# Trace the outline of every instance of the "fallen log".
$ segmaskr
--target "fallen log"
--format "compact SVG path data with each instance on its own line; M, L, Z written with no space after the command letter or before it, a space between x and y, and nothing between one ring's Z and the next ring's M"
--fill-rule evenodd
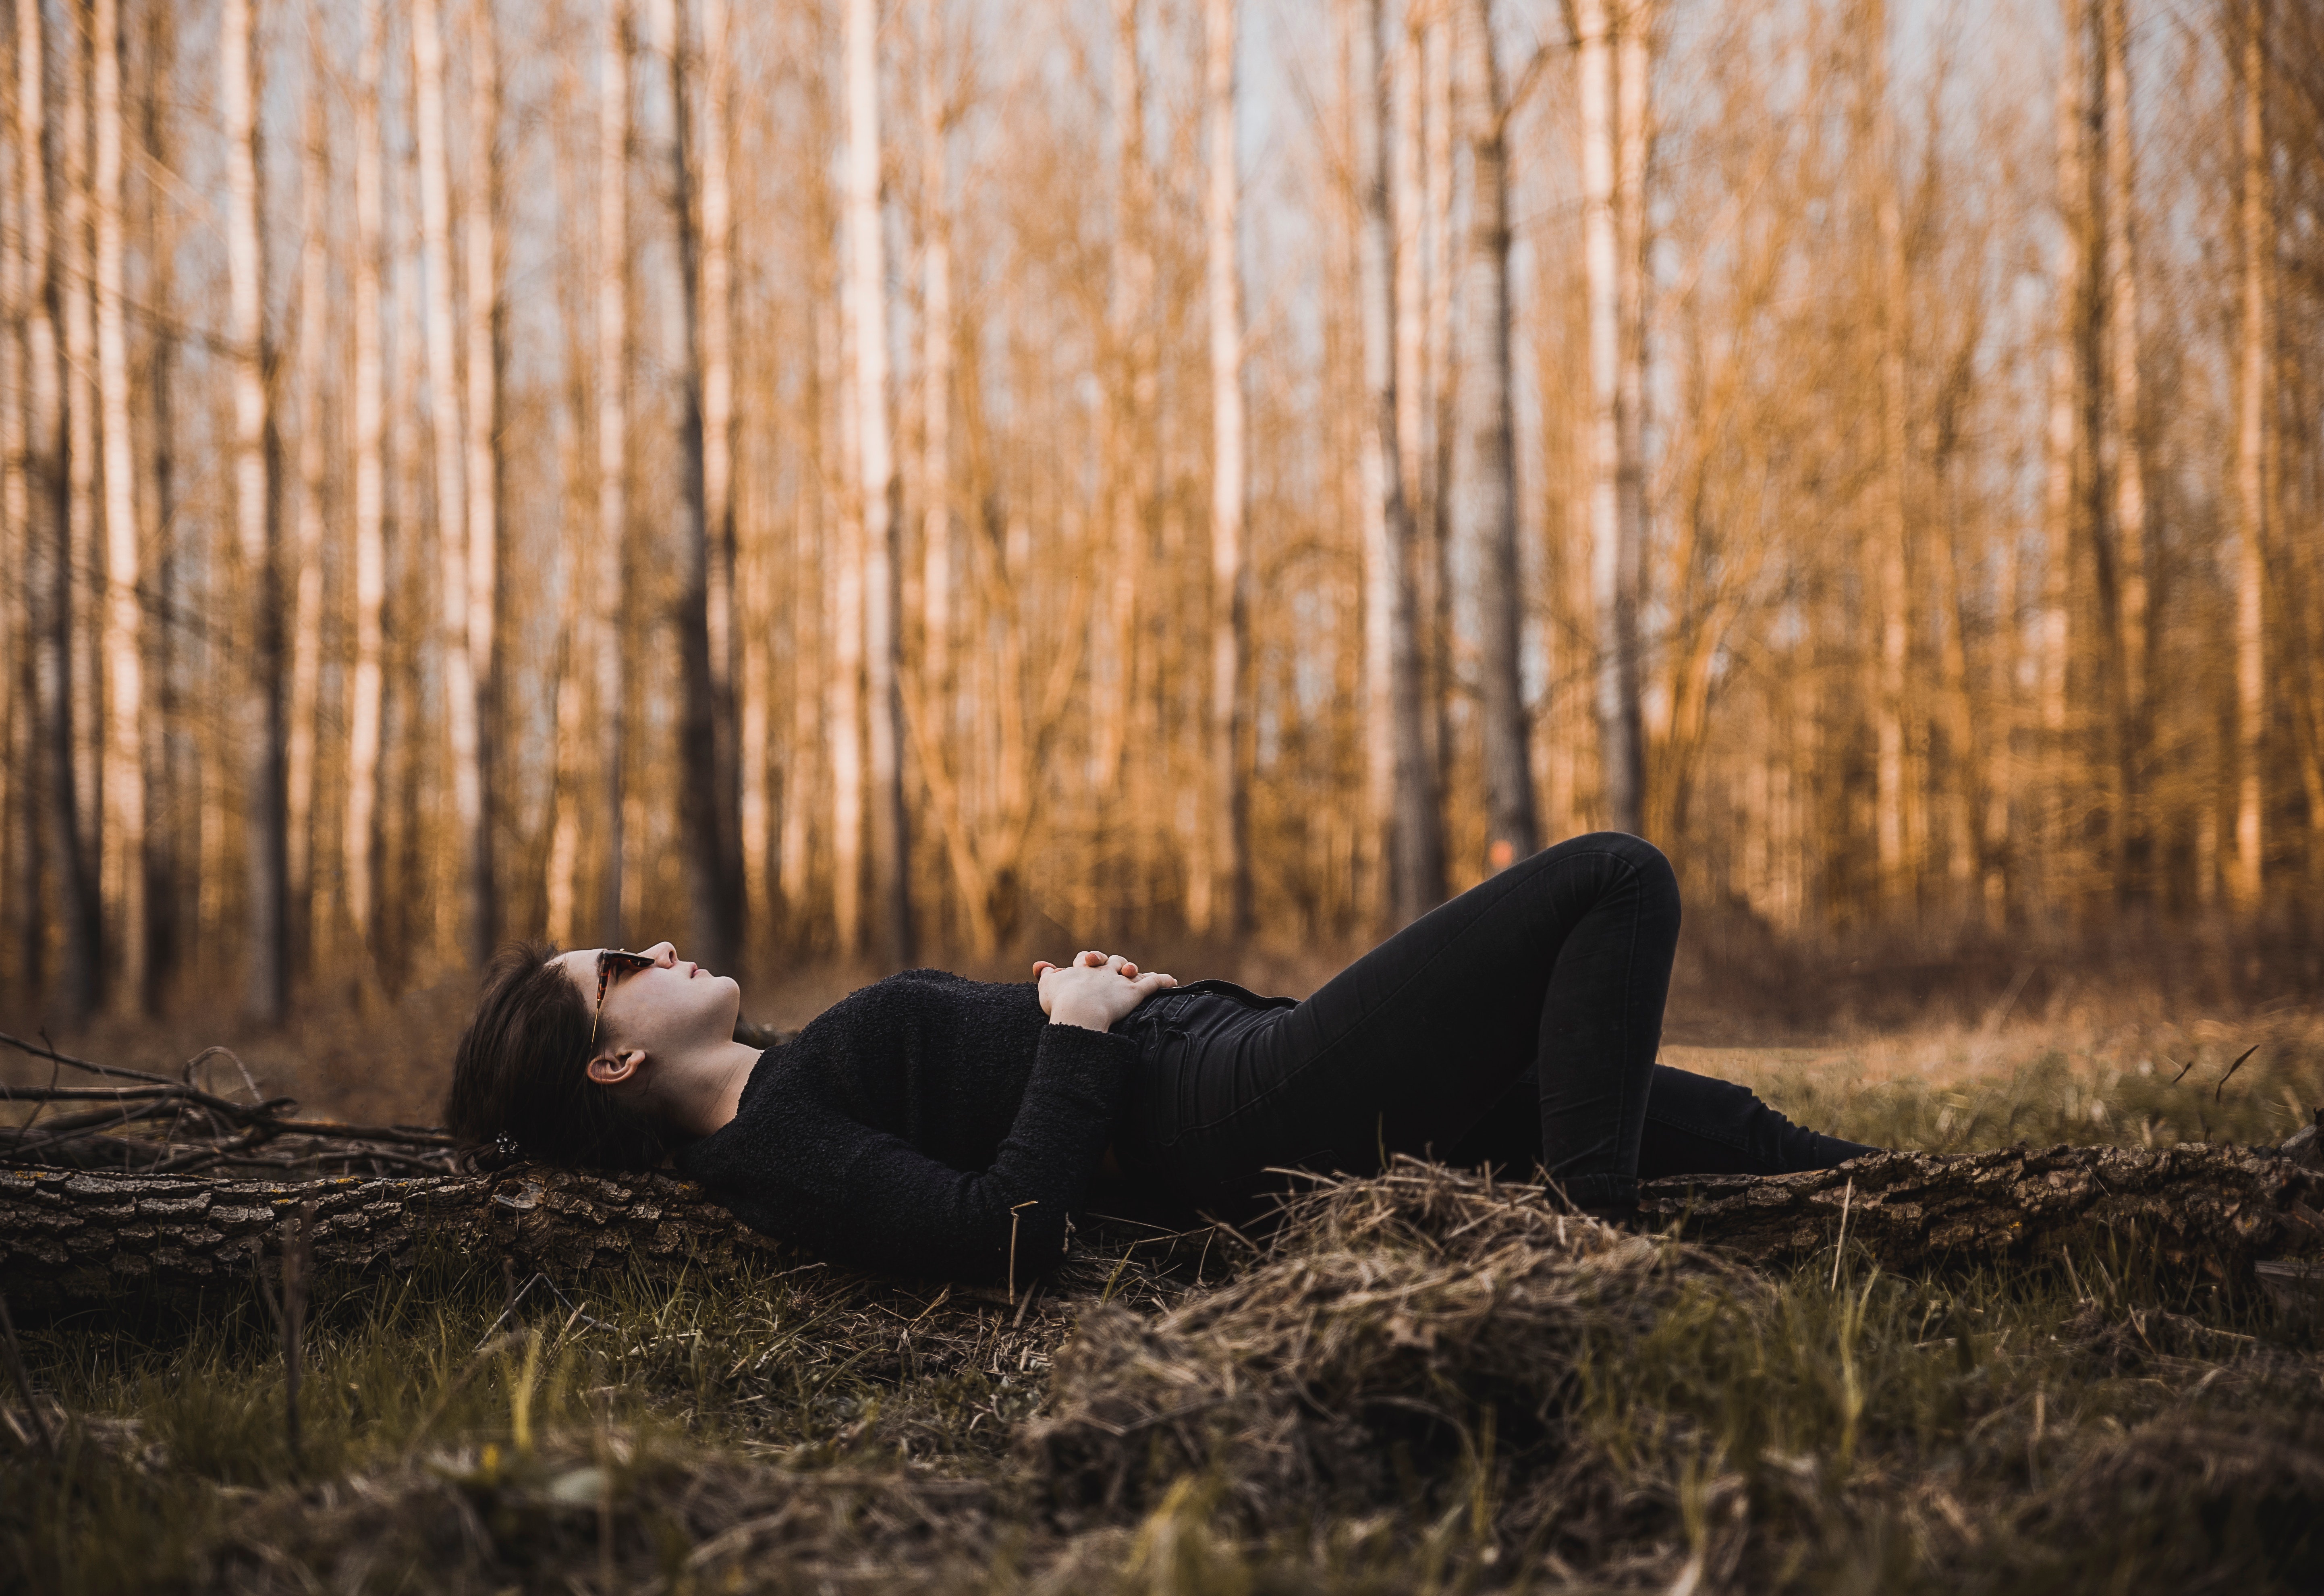
M431 1249L514 1263L564 1279L618 1268L731 1269L746 1256L779 1252L781 1245L740 1225L698 1185L656 1173L621 1176L521 1166L491 1174L374 1178L350 1176L299 1182L104 1174L60 1168L0 1168L0 1290L17 1305L52 1307L142 1295L245 1288L261 1258L280 1256L286 1222L312 1205L309 1257L315 1268L352 1276L409 1268Z
M2277 1149L2190 1144L2158 1149L2092 1147L2012 1148L1960 1155L1892 1152L1866 1156L1836 1169L1775 1176L1720 1176L1665 1178L1643 1185L1640 1210L1656 1226L1676 1224L1686 1237L1730 1248L1763 1268L1797 1264L1836 1245L1845 1210L1848 1242L1892 1271L1922 1272L1958 1261L2048 1256L2113 1235L2151 1240L2170 1262L2240 1271L2258 1259L2324 1254L2324 1174Z
M430 1247L512 1262L565 1281L607 1268L729 1270L749 1257L791 1257L791 1250L742 1226L700 1186L660 1174L612 1176L522 1165L491 1174L286 1182L106 1174L59 1168L0 1168L0 1292L22 1306L94 1303L147 1292L242 1287L259 1258L279 1254L285 1222L312 1203L311 1259L318 1269L361 1275L409 1268ZM1805 1261L1836 1244L1845 1210L1848 1244L1895 1272L1923 1272L1961 1262L2041 1256L2115 1233L2158 1242L2167 1258L2247 1273L2258 1259L2324 1257L2324 1175L2272 1149L2193 1146L2148 1149L2061 1147L1950 1155L1886 1152L1829 1171L1782 1176L1696 1176L1647 1182L1640 1206L1648 1221L1773 1268Z

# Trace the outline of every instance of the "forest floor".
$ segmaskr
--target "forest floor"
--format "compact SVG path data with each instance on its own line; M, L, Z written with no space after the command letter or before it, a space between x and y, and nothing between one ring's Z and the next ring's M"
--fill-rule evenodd
M1531 1189L1412 1165L1379 1179L1318 1188L1265 1240L1095 1226L1081 1256L1030 1297L864 1280L799 1258L735 1278L561 1281L510 1308L502 1272L441 1257L399 1278L318 1282L292 1440L278 1337L257 1297L17 1325L38 1413L0 1388L0 1589L14 1591L2311 1591L2324 1586L2324 1304L2275 1300L2233 1276L2171 1265L2133 1239L2046 1263L1896 1277L1842 1245L1790 1273L1758 1275L1692 1246L1563 1221ZM2147 987L2034 985L2006 972L1985 994L1902 1025L1757 1026L1680 992L1665 1061L1743 1080L1803 1121L1866 1141L1936 1150L2074 1143L2279 1142L2324 1102L2324 1010L2289 1004L2240 1008L2236 1018L2171 1017ZM255 1070L338 1112L429 1118L408 1077L327 1088L392 1014L358 1026L320 1018L245 1048Z

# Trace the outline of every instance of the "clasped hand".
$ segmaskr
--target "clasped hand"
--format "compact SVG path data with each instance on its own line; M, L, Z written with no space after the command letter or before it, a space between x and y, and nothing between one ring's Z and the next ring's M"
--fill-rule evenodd
M1034 963L1041 1006L1053 1023L1075 1025L1105 1031L1155 993L1176 984L1176 977L1162 973L1141 973L1136 964L1122 956L1086 949L1063 968L1045 960Z

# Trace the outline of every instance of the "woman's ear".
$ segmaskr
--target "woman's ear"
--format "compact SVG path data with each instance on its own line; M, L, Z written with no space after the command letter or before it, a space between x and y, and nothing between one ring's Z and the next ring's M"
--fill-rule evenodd
M591 1059L586 1069L590 1081L602 1085L617 1086L634 1081L648 1056L643 1049L632 1049L617 1053L602 1054Z

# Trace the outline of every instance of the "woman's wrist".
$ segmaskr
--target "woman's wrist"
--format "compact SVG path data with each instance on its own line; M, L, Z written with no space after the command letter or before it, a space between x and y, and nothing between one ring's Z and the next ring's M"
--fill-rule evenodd
M1110 1030L1112 1021L1105 1008L1098 1004L1083 1005L1062 1000L1054 1005L1048 1020L1053 1025L1069 1025L1102 1032Z

